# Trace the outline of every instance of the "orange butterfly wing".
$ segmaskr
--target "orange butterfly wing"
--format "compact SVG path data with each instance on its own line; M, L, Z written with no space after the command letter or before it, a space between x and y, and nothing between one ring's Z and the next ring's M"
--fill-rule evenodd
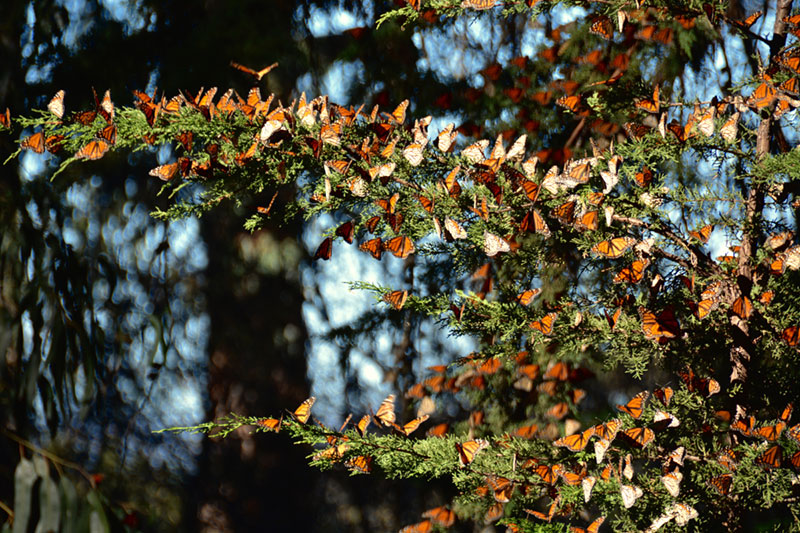
M595 427L590 427L590 428L582 432L563 437L553 442L554 445L560 447L565 447L571 451L576 452L582 451L586 446L591 438L595 433Z
M557 313L549 313L548 315L544 316L541 320L535 321L530 324L530 327L539 331L543 334L547 336L552 335L554 322L557 316Z
M622 432L632 444L639 448L643 448L653 441L655 436L654 432L648 428L631 428Z
M631 399L626 405L617 405L617 409L630 415L635 419L639 419L643 412L646 401L649 396L649 392L645 391L642 391Z
M383 251L382 241L379 237L377 238L371 239L362 243L359 247L360 250L370 253L375 259L380 259L382 255Z
M315 397L312 396L305 400L293 413L293 415L299 423L305 424L310 417L312 407L315 401Z
M36 153L40 154L44 152L45 146L45 140L44 133L40 131L22 140L19 148L31 150Z
M314 259L318 259L329 260L331 256L332 250L332 240L330 237L326 237L321 243L315 252Z
M406 258L415 251L414 245L410 238L403 236L399 236L388 240L383 243L383 249L388 251L399 258Z
M95 139L83 147L77 152L75 153L75 157L90 160L97 160L103 157L109 149L110 145L106 141Z
M759 456L755 460L756 463L769 469L774 468L778 468L782 465L783 455L783 448L779 445L774 445Z
M454 443L459 454L460 465L465 466L473 462L477 454L488 446L488 442L480 439L476 439L460 443Z
M623 255L636 241L633 237L619 237L601 242L592 247L592 251L604 257L611 259L617 258Z
M394 309L398 310L402 309L407 299L408 295L408 291L404 290L396 290L383 295L383 300L390 304Z
M729 494L732 485L733 479L733 474L727 473L711 478L707 483L720 494L724 496Z

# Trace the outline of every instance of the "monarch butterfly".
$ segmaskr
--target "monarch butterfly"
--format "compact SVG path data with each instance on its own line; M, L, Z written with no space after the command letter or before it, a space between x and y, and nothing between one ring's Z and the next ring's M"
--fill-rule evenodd
M794 347L798 345L798 341L800 341L800 326L789 326L781 332L781 338L790 346Z
M578 95L571 95L567 96L562 96L556 100L556 104L569 110L574 113L578 113L581 108L581 97Z
M575 221L575 228L580 231L592 231L596 230L599 226L599 214L597 210L592 210L584 213Z
M778 58L778 62L787 68L791 70L796 74L800 74L800 57L795 50L794 52L781 54ZM793 92L798 92L796 88L797 81L793 77L794 83L788 80L781 85L782 89L787 83L786 87Z
M755 418L751 416L745 419L738 419L734 421L731 425L731 429L736 431L745 436L753 436L753 428L755 424Z
M430 519L435 524L445 528L451 527L455 521L455 512L443 506L424 511L421 516Z
M708 315L712 310L716 308L717 304L716 299L706 299L696 303L697 307L695 311L696 316L701 319Z
M381 217L376 215L368 219L365 223L366 230L374 234L376 231L377 227L381 220Z
M264 418L258 420L257 423L258 426L269 430L276 431L280 431L281 424L282 420L273 418Z
M495 501L502 503L508 503L513 493L514 485L509 479L496 476L491 476L487 478L487 483L490 489L492 490Z
M437 148L444 153L448 153L452 148L458 135L458 130L454 131L455 124L451 123L441 130L437 138Z
M359 245L359 249L366 252L370 253L375 259L380 259L384 250L381 239L379 237L366 241Z
M517 429L511 435L527 439L531 439L535 437L538 431L538 424L531 424L533 425L524 426Z
M554 322L557 317L557 313L551 312L546 315L541 319L530 324L530 327L539 331L543 334L547 336L552 335Z
M799 445L800 443L800 424L798 424L788 429L787 433L788 433L789 437L796 441Z
M491 506L487 511L484 516L484 523L488 524L497 520L503 516L504 512L504 504L498 502Z
M52 135L45 138L45 148L50 152L54 154L58 153L63 147L63 141L66 137L62 135Z
M371 417L368 415L364 415L359 421L356 426L357 429L360 435L363 436L366 434L366 428L370 425L371 421Z
M637 499L643 496L643 492L641 488L637 486L629 485L620 485L620 493L622 498L623 504L626 509L632 507L635 503Z
M654 432L648 428L638 428L634 427L624 431L623 434L628 442L638 448L643 448L653 441L655 436Z
M584 495L584 499L585 503L589 502L593 488L596 483L596 477L592 476L586 476L581 482Z
M438 437L440 438L445 436L449 428L449 423L442 423L432 427L426 431L426 436Z
M477 10L484 10L492 8L496 5L496 0L462 0L461 7L465 9L470 8Z
M444 227L447 233L451 240L456 239L467 239L467 234L463 227L455 221L449 217L445 217L444 223Z
M557 420L561 420L567 415L569 408L568 404L565 402L560 402L553 406L546 412L546 416L552 417Z
M772 442L778 439L783 431L786 427L786 423L782 422L778 422L780 423L771 426L767 426L759 428L752 432L752 436L758 436L765 439L769 442Z
M654 389L653 395L667 408L674 394L673 388L669 387L662 388Z
M774 468L778 468L782 465L783 453L783 448L779 445L774 445L756 458L755 463L769 469Z
M711 233L713 232L714 226L712 225L707 225L695 231L689 231L689 235L699 241L703 244L707 244Z
M582 432L567 436L554 441L553 444L558 447L565 447L571 451L576 452L583 451L591 438L595 433L595 427L593 426Z
M395 193L387 199L378 199L374 203L383 209L390 214L395 213L396 205L399 200L399 193Z
M47 105L47 109L54 115L60 119L62 119L65 111L64 103L65 91L60 89L52 98Z
M613 314L614 315L609 315L605 309L604 312L605 316L611 330L614 331L616 325L621 315L622 309L620 306Z
M10 128L11 126L11 117L9 108L7 107L6 111L4 113L0 114L0 126L2 126L5 128Z
M601 16L594 21L590 27L589 32L599 36L606 40L611 40L613 36L614 29L613 24L609 18L605 16Z
M422 206L424 210L429 213L433 213L434 209L434 201L430 198L421 195L417 195L416 197Z
M418 166L422 162L424 158L423 153L423 146L419 143L412 143L403 149L403 155L408 162L414 167Z
M414 245L410 238L403 236L398 236L383 242L383 249L390 252L395 256L399 258L406 258L415 251Z
M352 244L354 236L354 224L352 220L339 225L335 231L335 235L343 238L348 244Z
M626 405L617 405L617 409L630 415L635 419L639 419L643 412L646 401L649 396L649 391L643 391L634 396Z
M521 180L521 186L525 194L531 202L536 202L539 194L540 186L529 180Z
M102 158L105 153L109 150L110 145L106 141L95 139L83 147L75 153L75 157L90 160L96 160Z
M466 466L473 462L477 454L478 453L490 445L487 441L480 439L476 439L460 443L456 442L455 445L459 455L459 461L462 466Z
M370 473L372 469L372 457L361 455L357 455L359 456L352 457L346 460L344 464L353 472L366 473Z
M756 21L760 19L764 12L759 10L755 12L743 20L730 19L730 23L737 27L744 29L749 29Z
M728 496L733 480L733 474L727 473L711 478L707 483L720 494L724 496Z
M381 424L385 426L391 426L396 421L396 417L394 409L395 396L392 394L386 397L379 407L377 412L375 415L375 419Z
M665 461L665 469L671 465L683 466L685 457L685 447L681 446L671 451Z
M319 259L328 260L331 258L332 248L332 240L330 237L326 237L321 243L318 247L315 253L314 258L315 260Z
M787 405L784 409L779 417L780 420L788 423L791 417L793 410L793 403L791 402L787 404Z
M619 430L622 422L618 419L614 419L610 421L603 424L595 425L595 435L602 439L609 441L613 440Z
M611 259L617 258L623 255L629 248L635 244L636 240L631 237L619 237L598 243L592 247L592 251L604 257Z
M117 132L116 126L114 124L110 124L105 127L98 133L98 137L103 140L111 144L115 144Z
M270 65L259 70L255 70L235 62L231 60L230 66L238 70L243 72L256 78L256 81L260 81L263 77L276 67L278 66L278 63L276 62Z
M622 475L629 480L632 480L634 473L632 462L632 457L630 453L625 456L624 463L624 467L620 466Z
M635 102L636 107L650 113L658 114L660 110L659 93L659 85L657 84L654 88L653 92L652 99L642 99Z
M551 213L553 217L559 220L563 225L571 225L573 224L577 202L573 200L565 203L553 209Z
M654 423L652 427L656 429L662 429L670 427L676 427L680 425L680 422L677 417L667 412L657 409L654 414L653 421Z
M767 82L762 82L752 94L748 100L748 104L755 106L756 110L758 110L770 106L775 99L777 94L776 88Z
M733 302L731 307L731 311L740 318L744 320L748 319L752 315L753 308L751 300L746 296L741 296Z
M433 523L429 520L424 520L424 521L414 524L405 527L401 529L399 533L429 533L433 531Z
M516 301L522 305L525 306L529 305L533 300L541 291L541 289L537 288L535 289L531 289L527 290L520 294L515 297Z
M628 122L623 124L623 127L627 135L633 139L638 140L642 139L645 136L653 131L653 128L642 124Z
M396 429L407 436L408 436L417 429L419 428L419 426L429 418L429 415L424 415L414 419L405 424L401 427L397 425L393 425Z
M630 265L626 267L615 276L614 281L616 283L626 282L635 284L640 282L643 278L644 271L649 264L649 260L636 260Z
M564 469L560 464L556 464L551 466L545 465L538 465L534 471L543 481L549 485L555 485Z
M726 448L718 455L717 459L719 464L731 472L735 471L738 465L740 456L730 448Z
M546 514L539 511L525 509L526 512L541 520L549 522L551 521L554 515L559 503L558 498L551 503L551 504Z
M307 422L309 418L311 413L311 409L316 399L312 396L302 402L292 414L297 421L303 424Z
M487 231L484 231L484 251L488 257L493 257L502 252L510 252L511 250L509 243L502 238Z
M570 187L573 187L579 184L584 184L588 182L590 177L590 162L584 159L571 163L565 168L564 175L561 179Z
M384 294L382 298L385 302L389 303L394 309L398 310L402 309L407 299L408 295L408 291L404 290L397 290Z
M551 235L549 228L547 224L541 215L536 209L531 211L527 212L520 225L520 231L528 231L542 234L546 238Z
M461 151L461 156L467 159L471 164L479 163L485 160L485 151L489 144L489 140L484 139L476 142L468 146Z
M86 126L91 125L94 121L97 115L97 112L93 110L76 112L72 115L72 120Z
M568 486L576 486L582 483L582 481L586 476L586 469L584 468L582 472L574 472L563 470L565 471L558 472L560 476Z
M406 120L406 109L408 109L408 100L403 100L394 110L391 114L383 114L387 121L394 123L398 125L402 125Z
M45 140L44 133L40 131L22 140L20 144L20 149L27 149L39 154L43 153L45 148Z
M789 459L789 463L796 469L800 469L800 451L796 451Z
M667 308L657 316L652 312L639 306L639 312L642 323L642 331L647 339L659 341L662 339L674 338L679 331L680 327L671 309Z
M720 129L720 134L726 142L731 143L735 141L737 137L738 133L738 124L740 116L740 112L736 112L724 123Z
M596 533L600 531L600 527L606 520L606 516L602 516L584 528L580 527L570 526L570 533Z

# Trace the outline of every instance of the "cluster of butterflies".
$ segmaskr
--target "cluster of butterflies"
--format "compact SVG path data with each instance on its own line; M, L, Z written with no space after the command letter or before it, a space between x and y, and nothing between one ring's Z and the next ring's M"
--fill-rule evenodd
M53 118L49 125L51 131L59 131L61 127L65 127L75 124L91 127L95 127L95 120L100 116L103 120L102 125L96 130L94 139L76 151L74 157L79 159L94 160L100 159L116 142L117 130L114 122L115 114L115 107L110 96L110 91L106 91L101 101L93 89L93 95L95 103L95 108L91 110L74 112L65 118L65 90L60 90L49 101L47 108ZM46 134L42 129L21 140L20 148L41 154L47 151L54 154L58 153L63 149L66 136L66 132ZM6 127L10 127L10 114L7 108L3 122Z
M402 425L396 424L395 401L395 395L389 395L381 404L376 413L364 415L355 425L355 429L362 437L367 434L367 428L374 422L377 426L407 437L417 430L430 417L426 413ZM343 434L353 415L349 415L337 433L327 436L328 447L313 456L313 460L325 460L338 461L344 459L350 447L348 443L349 438ZM344 463L351 471L362 473L369 473L372 468L373 457L362 455L356 455L347 458ZM311 416L311 409L316 400L313 396L303 402L290 414L292 418L301 424L306 424ZM268 417L256 420L256 425L266 430L280 431L283 419Z

